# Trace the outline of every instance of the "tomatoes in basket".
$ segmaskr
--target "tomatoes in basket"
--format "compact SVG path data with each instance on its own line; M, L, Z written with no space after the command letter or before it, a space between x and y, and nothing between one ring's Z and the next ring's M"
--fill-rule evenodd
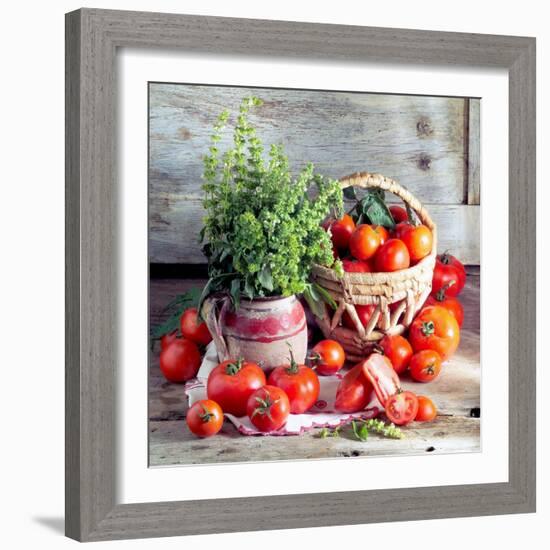
M369 224L362 224L357 227L353 233L349 241L349 248L352 255L359 260L367 260L374 256L380 245L380 236Z
M380 240L380 245L384 244L390 237L389 234L388 230L383 226L379 225L374 225L372 226L375 232L379 234Z
M246 416L247 412L247 405L248 399L253 392L266 384L266 380L264 372L256 363L246 362L242 359L236 360L228 360L221 363L212 370L207 381L207 394L208 398L217 402L225 413L233 414L238 417Z
M290 405L289 400L285 392L280 388L268 385L264 385L263 387L253 392L249 397L247 403L247 413L253 425L259 430L263 432L268 432L277 430L284 426L288 418L290 411Z
M223 413L221 407L215 402L211 400L200 400L192 405L188 411L186 417L187 424L191 432L199 437L208 437L214 435L219 432L223 424Z
M435 405L431 399L425 396L417 396L418 402L418 410L416 415L415 420L421 422L427 422L431 421L435 419L437 415L437 410Z
M431 349L439 353L443 361L449 358L456 350L459 344L460 338L460 330L457 322L453 315L447 310L440 306L429 306L424 308L414 320L409 329L409 340L415 352L427 349Z
M176 383L182 383L196 376L201 363L201 356L198 348L196 344L190 340L183 338L174 340L165 348L160 352L160 370L168 381Z
M388 398L385 407L385 411L387 416L390 421L397 425L404 425L409 423L415 419L418 411L419 405L417 397L415 394L409 391L399 391Z
M365 375L363 368L363 363L359 363L349 370L341 380L337 389L335 404L335 409L340 412L347 413L354 413L365 409L371 400L373 389L372 385Z
M399 374L403 373L407 369L410 360L413 354L413 351L411 346L407 339L400 335L387 335L382 338L379 345L384 354L390 361L395 371Z
M407 211L404 207L397 205L390 205L389 208L391 214L396 224L407 221L408 220L408 216Z
M363 326L366 327L372 315L376 309L376 305L372 304L366 305L354 305L359 319ZM357 330L354 322L351 317L347 311L345 311L342 316L342 322L344 326L353 330Z
M332 237L332 241L335 247L339 249L344 249L348 247L350 238L356 227L353 218L346 213L341 219L330 222L329 225Z
M325 376L332 375L339 371L343 366L345 362L345 353L343 348L340 343L334 340L327 339L319 342L314 346L309 357L310 360L315 369L316 373Z
M315 403L319 397L320 387L319 378L313 369L304 365L298 365L291 352L290 359L290 364L276 367L270 374L267 381L268 385L275 386L284 390L288 398L290 405L290 412L294 414L302 414L309 410Z
M426 225L408 225L408 227L404 226L400 232L399 237L404 243L408 250L411 261L416 262L427 256L432 251L433 238L431 230Z
M386 241L378 250L374 259L375 269L376 272L393 272L399 270L408 268L410 265L410 258L408 250L402 240L393 238Z
M447 296L447 290L451 285L448 287L443 287L434 295L430 295L426 301L426 305L438 305L448 310L456 319L459 327L462 327L464 316L464 309L458 298L451 296Z
M205 322L199 322L198 317L198 312L197 308L190 308L184 311L180 319L180 326L182 335L200 345L206 346L213 339L207 327Z
M435 350L427 349L415 353L410 360L409 367L411 378L416 381L425 383L434 380L439 375L442 366L441 357Z
M442 288L446 287L446 295L451 297L458 296L464 287L466 280L466 272L462 263L455 257L447 253L438 256L436 260L432 282L432 295L436 295Z
M367 261L352 259L343 259L342 262L343 268L345 272L367 273L373 271L370 265Z

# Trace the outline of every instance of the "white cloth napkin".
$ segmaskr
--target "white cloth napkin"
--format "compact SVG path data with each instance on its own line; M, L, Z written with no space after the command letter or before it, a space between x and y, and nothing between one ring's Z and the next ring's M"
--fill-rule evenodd
M353 419L367 419L376 417L379 412L380 406L375 396L365 410L353 414L345 413L339 413L334 410L334 403L337 387L343 375L338 374L331 376L319 376L320 382L320 392L319 399L309 412L305 414L290 414L284 427L277 431L268 434L258 431L247 417L239 417L229 414L224 414L236 427L241 434L248 435L297 435L314 428L328 427L335 428ZM185 392L189 401L189 406L200 400L207 398L206 391L206 383L208 376L218 363L215 347L212 341L208 346L196 378L185 385Z

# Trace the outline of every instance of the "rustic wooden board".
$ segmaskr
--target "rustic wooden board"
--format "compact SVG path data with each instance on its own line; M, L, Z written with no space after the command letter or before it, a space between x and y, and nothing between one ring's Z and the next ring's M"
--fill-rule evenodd
M167 197L166 202L173 205L161 215L151 216L150 249L150 263L161 263L201 264L206 262L199 243L199 233L203 224L204 211L200 199L188 199L180 204L177 198L173 200ZM440 251L450 250L467 264L479 264L480 254L480 207L475 205L429 205L428 208L431 216L438 226L438 247Z
M469 127L475 136L476 123L470 125L468 117L480 114L472 106L480 101L457 98L387 95L360 93L261 89L152 83L150 87L150 167L149 171L150 237L150 261L157 263L199 263L204 262L196 239L202 223L201 192L202 157L207 150L213 121L224 108L236 111L242 97L253 93L265 99L264 105L254 111L253 119L266 143L281 142L285 145L293 170L298 170L308 161L312 161L320 172L333 177L340 177L358 170L378 172L398 180L427 205L437 221L445 228L443 246L456 251L469 263L479 263L479 208L460 210L463 205L476 204L476 194L469 195L469 170L475 175L479 157L474 155L469 164L468 158L479 143L468 143ZM229 131L222 142L222 149L230 144L231 135Z
M162 376L158 367L158 345L151 354L149 398L150 466L157 466L175 464L206 463L361 456L400 455L404 454L471 452L480 451L480 419L471 416L472 410L480 407L480 362L479 269L471 266L468 270L467 283L461 297L466 312L459 350L445 366L439 378L430 384L422 385L403 377L403 386L419 393L429 395L438 406L439 413L435 422L426 424L415 423L405 429L406 437L402 440L390 440L373 435L366 444L353 439L346 430L341 438L318 438L318 429L299 436L277 437L244 437L227 420L221 433L207 440L198 440L188 430L185 421L187 406L183 386L167 383ZM166 279L151 281L151 324L163 320L162 307L177 294L192 286L203 284L202 280L185 280Z

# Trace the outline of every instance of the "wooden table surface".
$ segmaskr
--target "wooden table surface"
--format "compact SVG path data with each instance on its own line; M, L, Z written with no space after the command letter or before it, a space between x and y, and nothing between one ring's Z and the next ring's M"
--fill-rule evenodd
M318 428L297 437L241 436L227 419L220 433L208 439L198 439L190 433L185 422L187 406L183 386L166 382L158 368L159 347L157 343L151 353L149 385L149 432L150 466L188 464L360 456L403 455L430 453L437 454L480 451L480 427L479 410L480 404L479 269L473 267L469 269L466 286L460 297L465 309L465 317L458 352L444 365L439 378L428 384L417 384L404 375L402 381L405 388L431 397L439 409L437 419L429 423L413 423L403 429L405 437L400 440L388 439L372 434L366 443L353 439L349 429L343 429L340 437L320 438ZM158 279L150 282L151 323L155 324L162 320L162 308L175 296L191 286L202 286L204 280Z

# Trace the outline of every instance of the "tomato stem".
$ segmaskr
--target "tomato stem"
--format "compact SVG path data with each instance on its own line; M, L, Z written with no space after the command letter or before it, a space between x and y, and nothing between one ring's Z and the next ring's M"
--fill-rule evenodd
M199 418L205 423L209 422L215 415L208 410L204 404L201 404L201 405L203 409L203 413L199 414Z
M421 331L424 336L428 337L433 335L435 331L435 326L433 322L434 321L424 321L423 323L422 321L422 326Z
M290 359L290 366L285 369L288 374L297 374L299 371L299 366L296 362L294 358L292 347L289 342L286 342L288 347L289 347Z
M441 302L445 300L446 296L446 292L449 288L455 284L457 282L453 279L446 284L438 291L437 292L435 297L437 301Z
M241 369L243 365L244 361L243 357L236 360L238 361L228 363L226 366L226 374L233 376L237 374Z

